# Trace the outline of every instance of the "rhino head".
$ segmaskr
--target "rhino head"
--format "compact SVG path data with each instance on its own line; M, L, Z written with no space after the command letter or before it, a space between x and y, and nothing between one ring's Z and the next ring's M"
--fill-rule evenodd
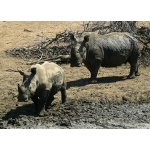
M31 72L26 73L22 71L18 72L21 73L19 74L23 76L23 81L21 85L19 83L18 86L18 95L17 99L18 97L18 102L22 102L27 101L34 95L36 88L34 85L35 85L33 81L32 83L33 78L36 73L36 69L34 67L33 69L32 67ZM33 92L33 88L34 86L34 90Z
M17 99L18 97L18 102L26 102L30 99L31 95L30 89L26 87L25 86L24 84L20 85L18 83L18 94Z
M80 38L74 38L76 37L72 34L70 34L71 44L72 48L71 46L71 67L80 67L86 58L86 53L87 53L86 51L87 47L87 43L89 40L89 35L92 33L90 32L83 32Z
M83 59L83 45L81 40L76 38L75 37L73 34L70 34L71 44L71 65L69 66L74 67L80 67L82 65Z

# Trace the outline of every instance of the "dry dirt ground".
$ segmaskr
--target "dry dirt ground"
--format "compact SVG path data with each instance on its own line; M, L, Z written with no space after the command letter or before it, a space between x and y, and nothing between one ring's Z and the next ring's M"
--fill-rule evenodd
M150 128L150 68L141 66L139 68L141 75L135 79L127 80L123 78L129 74L129 64L114 68L101 68L98 75L98 83L94 84L88 84L89 73L87 69L83 66L79 68L70 68L70 64L64 64L60 66L66 71L67 85L68 83L67 89L68 101L62 105L60 101L60 93L56 94L54 103L56 104L48 111L49 115L44 117L34 117L34 107L31 101L27 103L19 103L19 106L16 106L17 84L21 82L22 79L19 73L6 71L9 69L17 69L17 67L21 67L27 71L29 67L24 60L17 58L13 58L5 54L5 51L9 49L31 45L43 40L46 37L55 37L56 34L67 29L75 31L83 29L83 22L0 22L0 128Z

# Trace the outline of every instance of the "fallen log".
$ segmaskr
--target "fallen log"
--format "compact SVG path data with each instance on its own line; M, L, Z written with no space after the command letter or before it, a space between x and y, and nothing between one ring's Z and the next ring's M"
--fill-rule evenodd
M69 55L59 55L59 56L52 58L45 59L37 61L32 62L28 62L25 64L30 65L32 65L38 63L40 64L46 62L44 61L49 61L59 63L69 63L71 58L71 56Z

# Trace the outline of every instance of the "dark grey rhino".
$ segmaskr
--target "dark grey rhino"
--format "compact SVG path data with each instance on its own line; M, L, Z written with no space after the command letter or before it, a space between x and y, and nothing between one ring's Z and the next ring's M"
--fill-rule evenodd
M71 50L74 55L72 60L72 54L71 57L72 61L71 62L71 67L76 66L80 66L82 62L83 61L85 65L90 72L91 73L91 77L90 78L92 82L96 82L97 74L100 67L100 66L105 67L114 67L119 66L125 63L129 62L130 66L131 64L130 72L128 76L128 78L133 78L140 75L138 71L138 60L140 53L139 47L138 46L138 42L131 34L124 32L115 32L103 35L102 35L95 33L92 32L88 33L83 33L82 37L82 41L80 42L75 38L73 34L70 34L70 38L72 42L72 48Z
M45 108L46 109L48 109L51 105L51 104L54 99L54 95L59 91L61 91L61 99L63 104L65 102L67 97L66 94L66 82L64 70L61 67L54 63L45 62L41 65L39 64L33 65L31 66L30 71L31 72L25 73L23 71L19 71L19 72L23 77L23 81L22 85L19 85L18 83L18 101L27 101L31 98L33 101L35 105L36 115L43 116L46 114Z

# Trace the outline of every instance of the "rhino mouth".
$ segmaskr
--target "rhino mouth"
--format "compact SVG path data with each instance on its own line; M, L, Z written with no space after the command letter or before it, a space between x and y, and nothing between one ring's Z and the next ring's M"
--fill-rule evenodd
M22 101L27 102L29 101L29 95L25 95L24 98L25 99Z
M28 102L29 101L29 97L25 96L27 97L19 97L18 95L18 101L16 102Z
M28 102L29 100L30 99L25 99L21 101L19 99L18 102Z

